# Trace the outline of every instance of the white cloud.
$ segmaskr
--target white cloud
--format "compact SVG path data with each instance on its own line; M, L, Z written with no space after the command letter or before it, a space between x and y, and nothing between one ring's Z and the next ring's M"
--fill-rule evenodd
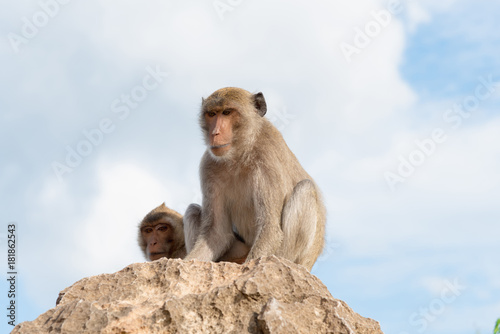
M424 9L424 5L422 3L416 2L408 2L407 12L408 14L409 28L411 32L414 32L419 24L429 22L431 19L430 13Z
M136 164L115 162L100 162L98 166L99 173L98 178L98 193L89 209L89 213L78 225L76 237L74 241L76 248L76 260L81 264L80 269L85 275L93 275L105 272L114 272L135 261L144 261L137 245L137 226L141 219L152 209L163 202L172 203L174 198L176 188L159 182Z

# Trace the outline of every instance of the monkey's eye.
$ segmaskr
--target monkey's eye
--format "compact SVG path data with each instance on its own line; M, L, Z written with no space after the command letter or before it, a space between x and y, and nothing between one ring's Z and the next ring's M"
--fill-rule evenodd
M143 231L145 233L150 233L154 230L150 227L146 228L144 228Z
M223 115L227 115L226 116L230 114L231 114L232 110L228 109L227 109L223 111Z
M167 230L168 228L168 226L164 225L160 226L157 228L157 230L162 231L162 232Z
M215 112L211 111L207 111L206 114L208 117L213 117L217 114Z

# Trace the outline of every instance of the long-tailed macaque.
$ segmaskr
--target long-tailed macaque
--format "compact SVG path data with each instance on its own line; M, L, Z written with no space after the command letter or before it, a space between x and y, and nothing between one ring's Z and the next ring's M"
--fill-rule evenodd
M138 240L139 245L146 259L150 261L153 261L163 257L172 258L184 258L186 254L183 219L182 215L166 206L164 202L146 215L139 225ZM222 261L235 262L240 264L244 262L250 249L241 241L241 237L235 234L237 240L225 254L217 260ZM188 233L193 234L188 226Z
M264 116L267 108L263 93L254 94L239 88L223 88L215 92L202 102L199 120L207 147L200 164L200 173L202 193L202 206L193 203L188 207L184 216L184 226L191 226L193 233L186 237L187 260L193 259L212 261L224 254L237 240L233 232L235 228L250 250L246 261L273 254L303 265L310 270L323 249L326 214L319 190L311 177L307 174L286 144L280 132Z
M146 259L150 261L156 260L162 257L175 258L183 258L186 254L185 243L183 229L183 216L174 210L170 209L164 203L159 206L147 214L141 222L139 226L138 241L140 247Z

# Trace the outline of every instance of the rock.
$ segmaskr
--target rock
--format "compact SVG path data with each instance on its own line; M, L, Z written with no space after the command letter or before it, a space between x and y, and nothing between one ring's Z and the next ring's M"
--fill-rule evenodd
M344 302L333 298L321 281L301 266L280 258L272 256L255 260L246 265L223 262L219 263L162 259L152 262L133 264L116 273L84 278L61 292L54 308L46 312L33 321L21 323L15 327L12 333L248 333L342 333L357 334L382 333L378 322L358 315Z

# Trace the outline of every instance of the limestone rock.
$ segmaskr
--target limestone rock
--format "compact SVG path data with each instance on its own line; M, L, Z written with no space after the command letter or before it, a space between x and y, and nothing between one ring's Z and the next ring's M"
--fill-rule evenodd
M377 321L359 316L344 302L333 298L319 279L312 275L303 267L286 260L272 256L255 260L246 265L223 262L219 263L162 259L152 262L133 264L114 274L105 274L82 279L60 293L56 307L46 312L33 321L20 323L11 333L336 333L357 334L382 333Z

